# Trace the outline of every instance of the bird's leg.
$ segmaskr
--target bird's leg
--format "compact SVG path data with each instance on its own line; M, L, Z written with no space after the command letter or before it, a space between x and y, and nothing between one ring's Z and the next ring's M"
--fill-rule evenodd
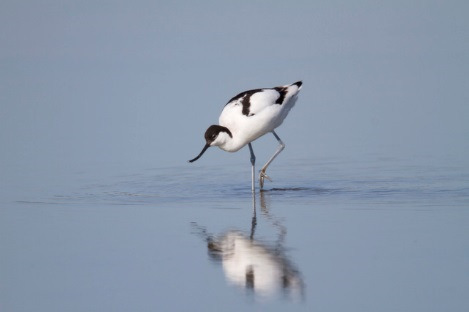
M251 143L248 144L248 145L250 152L250 159L252 166L252 189L251 189L254 194L255 192L255 163L256 157L255 157Z
M264 178L269 179L267 180L272 181L270 177L266 175L265 171L270 164L276 157L285 147L285 145L279 137L275 132L276 131L272 131L272 133L278 141L280 145L279 146L277 150L274 154L262 168L259 173L259 179L260 189L262 189L264 184Z

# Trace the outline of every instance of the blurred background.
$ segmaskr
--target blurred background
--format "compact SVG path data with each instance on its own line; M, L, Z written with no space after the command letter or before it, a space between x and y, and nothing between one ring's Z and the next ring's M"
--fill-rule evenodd
M315 159L339 156L354 159L366 157L437 157L469 164L469 20L467 16L469 5L466 1L237 1L86 1L21 1L3 0L0 5L0 167L2 179L25 182L25 176L34 171L50 180L57 174L100 168L131 171L135 168L176 166L190 166L185 162L199 153L204 143L203 133L210 124L215 124L224 105L232 96L246 89L282 85L303 79L304 85L296 106L277 133L288 145L281 157L284 163L296 159ZM216 164L249 163L248 149L232 154L212 149L195 166ZM260 163L275 151L277 143L271 135L255 141L254 147Z

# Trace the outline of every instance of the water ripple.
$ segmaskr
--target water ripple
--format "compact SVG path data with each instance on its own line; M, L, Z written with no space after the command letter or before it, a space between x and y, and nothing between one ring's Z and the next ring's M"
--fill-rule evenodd
M274 182L266 182L265 192L278 199L294 199L304 203L337 201L345 203L349 202L392 203L431 205L437 203L449 206L469 207L469 172L457 168L439 167L432 168L416 166L387 166L369 163L363 164L328 162L306 166L304 162L275 167L271 172ZM29 203L76 204L90 204L101 203L123 205L149 205L174 202L193 202L247 198L251 196L249 167L242 170L235 170L231 167L213 167L151 168L127 175L111 177L106 183L96 183L86 184L68 193L57 194L50 198L33 200Z

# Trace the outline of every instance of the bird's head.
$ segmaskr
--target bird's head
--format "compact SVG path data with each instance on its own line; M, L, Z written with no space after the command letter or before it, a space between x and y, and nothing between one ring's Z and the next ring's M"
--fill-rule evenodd
M198 156L191 160L189 160L189 162L193 162L199 159L209 147L214 146L220 146L226 143L226 141L230 138L232 138L232 135L229 129L225 127L218 125L211 125L206 131L204 136L206 141L206 143L202 150Z

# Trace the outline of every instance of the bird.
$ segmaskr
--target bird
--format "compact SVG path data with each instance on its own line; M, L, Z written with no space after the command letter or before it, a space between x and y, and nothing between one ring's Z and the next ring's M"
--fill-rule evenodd
M252 168L252 176L251 191L255 193L255 164L256 158L252 146L252 142L269 132L273 134L279 145L276 151L259 172L259 182L260 190L262 190L264 185L264 179L271 181L273 180L266 174L266 169L285 147L284 143L274 130L281 125L296 102L298 94L302 87L302 81L298 81L292 84L269 88L264 88L254 89L242 92L231 98L224 107L219 118L219 124L209 126L204 135L206 143L199 155L188 161L191 163L199 159L209 147L217 146L221 149L228 152L236 152L248 144L250 155L250 160Z

